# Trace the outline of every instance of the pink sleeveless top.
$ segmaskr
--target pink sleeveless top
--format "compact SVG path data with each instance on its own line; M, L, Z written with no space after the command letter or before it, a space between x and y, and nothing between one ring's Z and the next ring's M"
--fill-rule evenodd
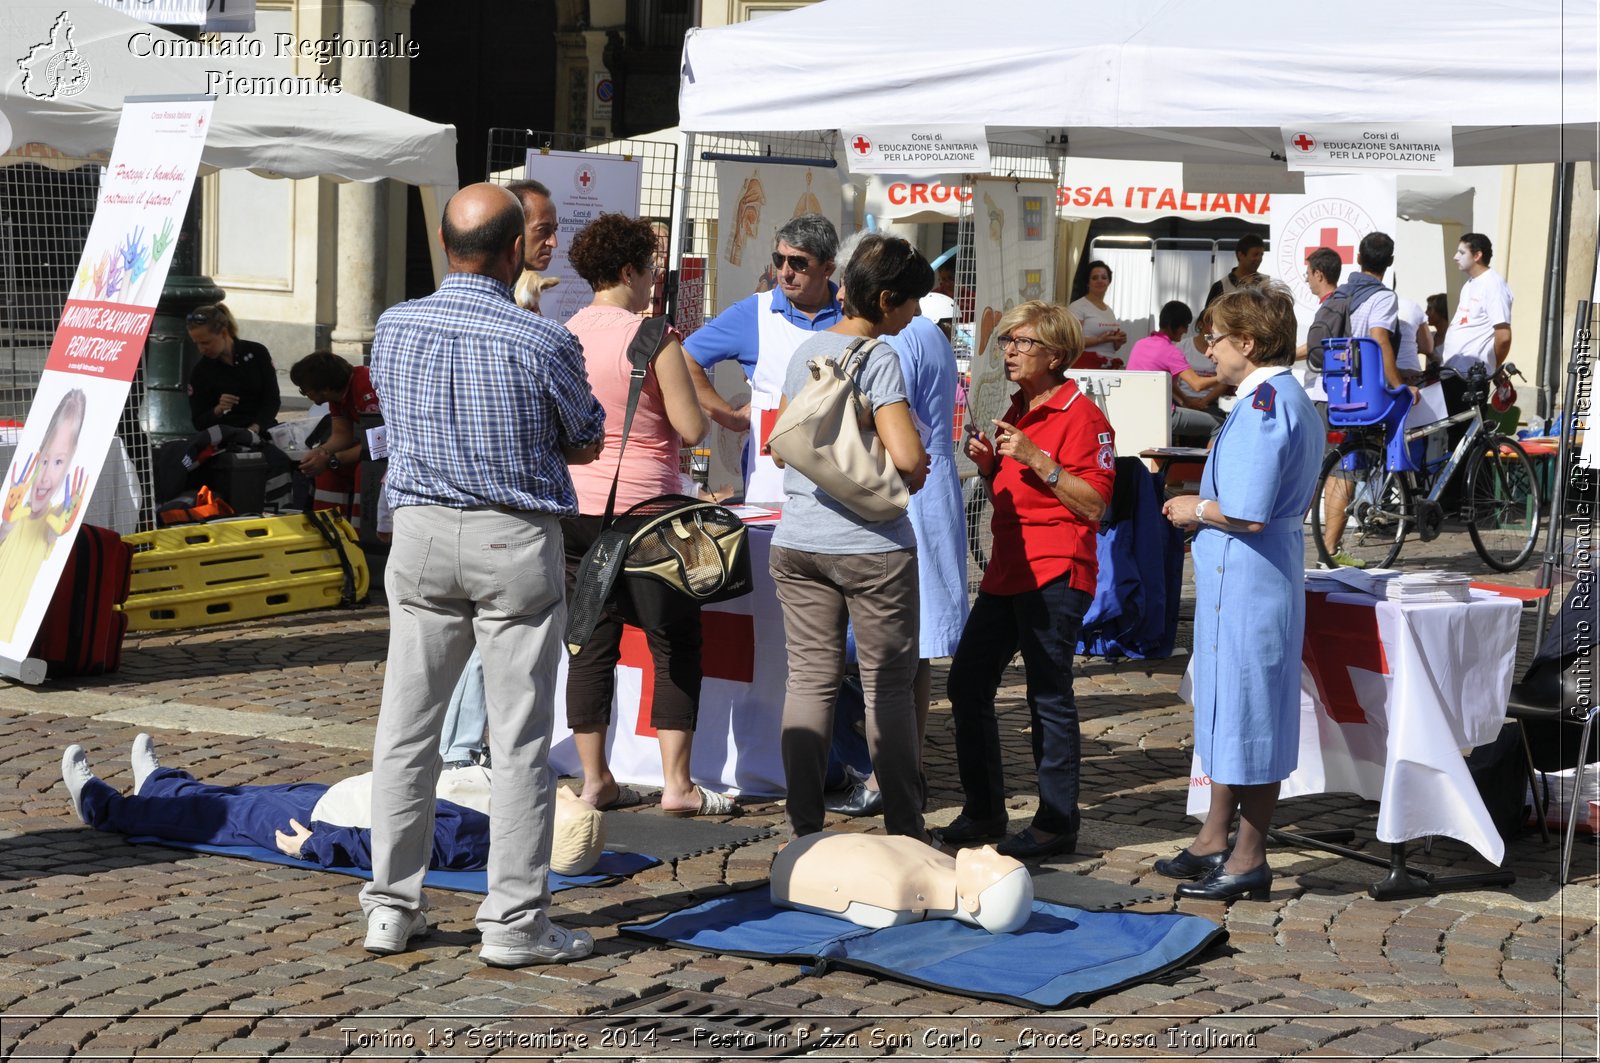
M597 461L570 468L581 515L602 516L612 478L616 471L629 387L628 346L644 319L621 308L591 305L574 314L565 325L582 343L589 385L606 412L605 446ZM618 486L616 512L621 513L632 505L663 493L679 493L681 438L671 426L653 367L645 381L631 428Z

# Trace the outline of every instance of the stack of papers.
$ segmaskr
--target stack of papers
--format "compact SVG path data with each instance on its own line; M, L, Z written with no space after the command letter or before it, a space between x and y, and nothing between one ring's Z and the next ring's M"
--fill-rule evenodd
M1471 599L1469 576L1461 573L1445 571L1424 571L1401 574L1396 578L1380 582L1380 596L1388 600L1404 603L1433 602L1465 602Z
M1329 570L1307 570L1305 574L1307 590L1323 593L1353 591L1400 603L1466 602L1471 600L1470 577L1462 573L1438 570L1401 573L1397 570L1338 568Z

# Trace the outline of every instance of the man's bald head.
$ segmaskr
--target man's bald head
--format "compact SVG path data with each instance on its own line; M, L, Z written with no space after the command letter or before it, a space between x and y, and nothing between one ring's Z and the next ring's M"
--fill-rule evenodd
M440 238L452 271L478 273L496 277L510 283L520 268L521 258L520 242L524 223L522 206L515 195L501 186L489 183L479 183L461 189L447 202L443 215Z

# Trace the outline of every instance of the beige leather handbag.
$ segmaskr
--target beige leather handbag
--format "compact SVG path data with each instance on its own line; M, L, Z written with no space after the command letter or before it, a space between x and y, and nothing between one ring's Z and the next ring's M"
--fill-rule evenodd
M852 342L840 356L811 359L807 364L812 377L790 401L774 427L768 441L769 450L787 466L793 466L834 499L868 521L888 521L906 513L910 493L875 430L871 406L858 387L857 377L868 356L882 341L862 337Z

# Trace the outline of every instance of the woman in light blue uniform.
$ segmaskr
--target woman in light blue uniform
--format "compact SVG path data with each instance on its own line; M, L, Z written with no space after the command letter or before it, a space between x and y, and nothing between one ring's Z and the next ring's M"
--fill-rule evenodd
M1281 286L1235 290L1211 305L1207 350L1221 380L1236 386L1239 399L1213 444L1198 494L1169 499L1164 510L1173 524L1195 532L1192 551L1196 580L1195 642L1192 677L1196 753L1212 784L1209 812L1194 841L1176 857L1155 863L1159 874L1200 881L1179 884L1176 895L1209 899L1267 898L1271 881L1265 847L1281 781L1295 770L1298 752L1301 657L1305 613L1303 520L1311 501L1324 449L1325 429L1312 403L1289 371L1295 356L1296 326L1292 296ZM1236 811L1239 817L1237 838L1230 852L1227 841Z

